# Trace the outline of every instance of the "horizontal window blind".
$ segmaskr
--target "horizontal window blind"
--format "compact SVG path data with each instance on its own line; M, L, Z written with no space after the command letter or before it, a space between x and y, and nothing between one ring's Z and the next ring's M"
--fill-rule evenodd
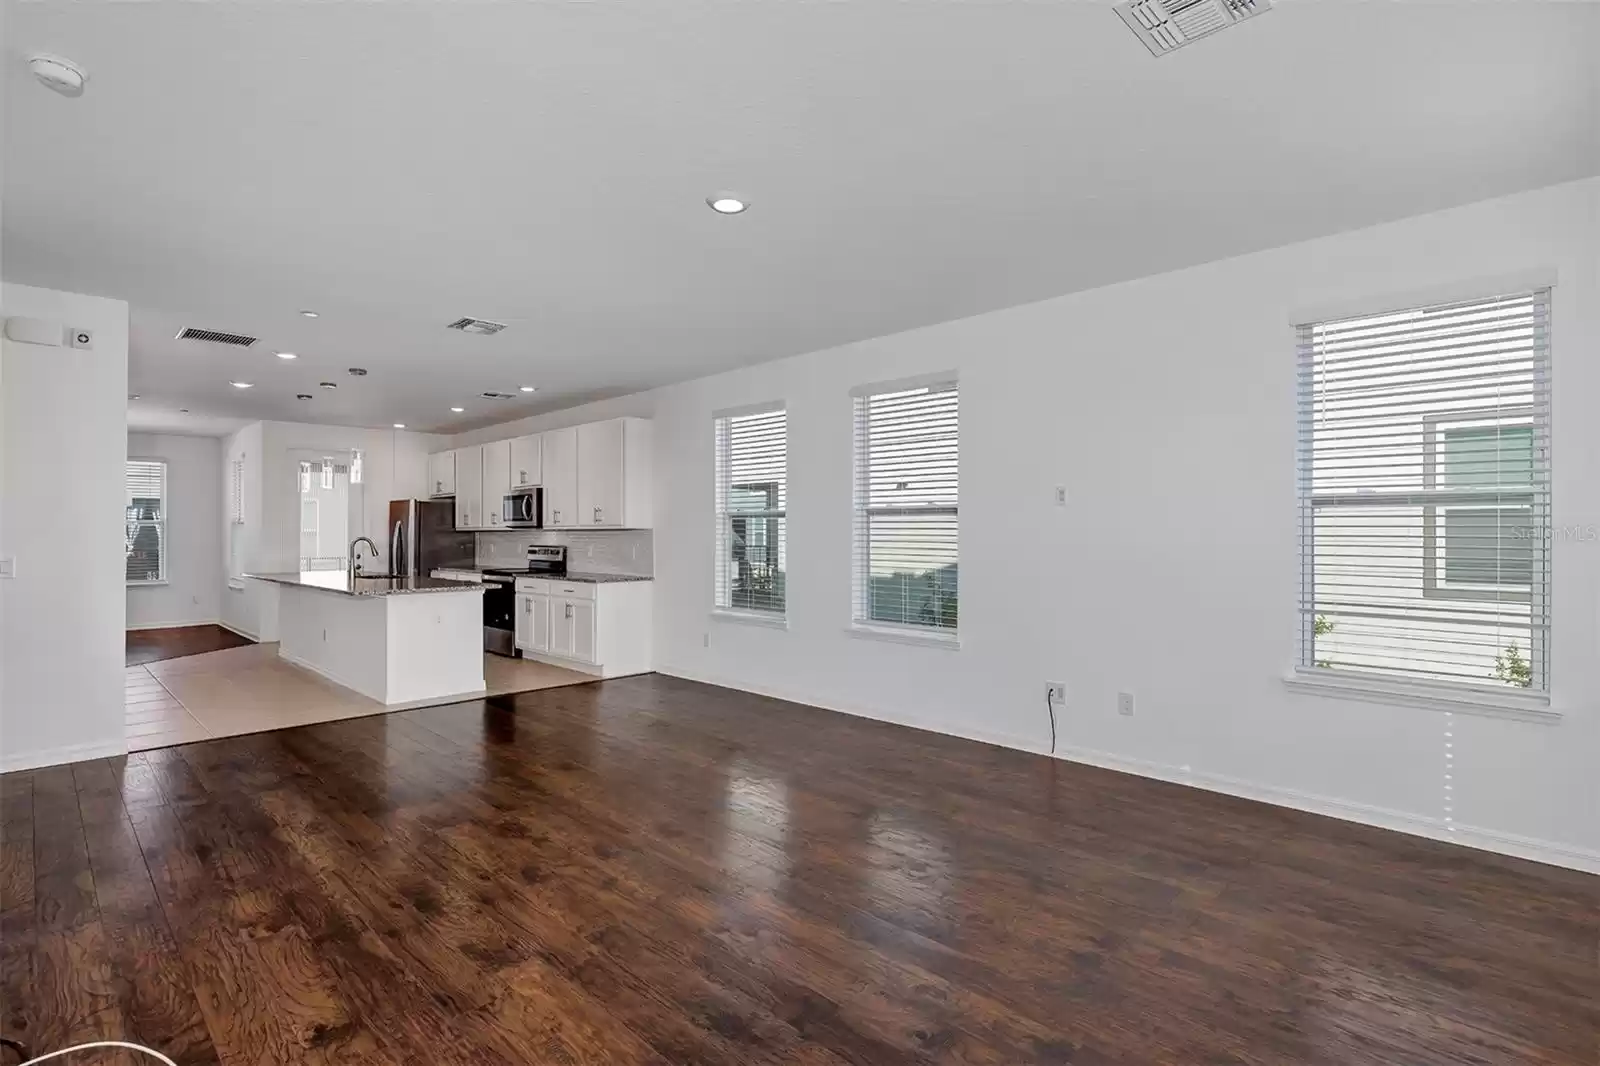
M125 470L125 580L129 583L147 583L165 581L167 540L165 533L166 462L156 460L128 459Z
M1302 667L1380 673L1421 680L1547 690L1550 574L1550 439L1549 290L1542 290L1303 325L1298 328L1300 537L1301 553L1300 642Z
M937 384L858 394L855 398L855 460L853 593L855 622L956 630L958 619L958 390L954 381Z
M786 612L786 530L787 432L786 411L780 406L716 417L716 576L715 603L718 608L780 614Z

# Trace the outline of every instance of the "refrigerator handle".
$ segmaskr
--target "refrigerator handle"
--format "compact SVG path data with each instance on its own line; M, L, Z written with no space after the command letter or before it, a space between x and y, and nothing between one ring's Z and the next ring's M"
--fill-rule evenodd
M391 540L390 561L394 573L404 576L410 576L410 559L402 560L401 553L402 532L403 522L396 520Z

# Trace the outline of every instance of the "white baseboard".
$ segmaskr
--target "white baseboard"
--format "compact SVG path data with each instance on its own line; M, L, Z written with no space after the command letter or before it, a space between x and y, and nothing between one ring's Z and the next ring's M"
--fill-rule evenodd
M223 625L217 618L207 618L190 621L178 621L134 624L125 626L126 630L130 632L177 628L182 628L206 625Z
M216 624L222 628L255 642L260 643L261 639L259 635L239 627L233 625L225 621L217 621Z
M112 740L73 745L33 752L11 753L0 759L0 773L34 769L127 754L128 750L125 738Z
M1190 767L1122 757L1110 753L1081 748L1058 748L1057 758L1215 792L1562 867L1600 874L1600 852L1475 826L1451 824L1421 815L1194 770ZM921 730L1048 756L1047 750L1031 739L984 731L943 729L859 708L773 690L691 670L658 665L658 673Z

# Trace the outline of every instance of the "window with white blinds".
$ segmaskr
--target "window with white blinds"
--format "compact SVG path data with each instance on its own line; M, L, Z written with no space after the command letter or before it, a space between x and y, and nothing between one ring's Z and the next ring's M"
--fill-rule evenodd
M128 459L125 470L125 579L128 584L159 583L166 580L167 550L166 509L167 466L164 461L148 459Z
M787 433L786 410L781 406L765 406L715 417L716 538L715 605L720 609L783 616L786 611L786 579Z
M1540 290L1302 325L1298 328L1300 537L1301 551L1300 641L1302 669L1364 672L1432 682L1451 682L1547 691L1549 682L1550 500L1549 290Z
M958 388L954 380L872 387L855 391L855 462L853 586L855 623L869 626L899 626L955 633L958 620Z

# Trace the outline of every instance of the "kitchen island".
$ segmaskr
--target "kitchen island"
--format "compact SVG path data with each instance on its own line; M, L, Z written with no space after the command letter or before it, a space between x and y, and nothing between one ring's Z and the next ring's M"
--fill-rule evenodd
M480 696L486 691L483 654L483 585L428 577L350 577L343 571L249 574L249 578L279 586L279 657L380 702L398 708Z

